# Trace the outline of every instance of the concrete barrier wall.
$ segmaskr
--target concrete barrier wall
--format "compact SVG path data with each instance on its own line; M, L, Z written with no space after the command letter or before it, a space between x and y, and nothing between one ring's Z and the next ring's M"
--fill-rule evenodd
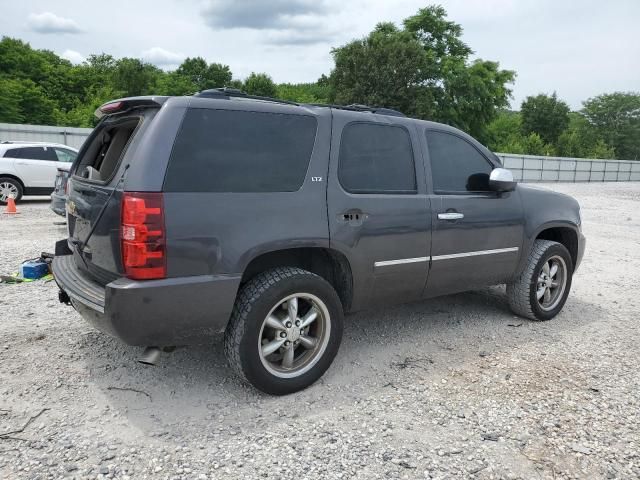
M44 142L57 143L67 145L78 149L93 129L88 128L80 128L51 126L12 124L0 123L0 142L7 141L21 141Z
M523 182L592 182L615 181L640 181L640 161L615 160L607 159L592 159L557 157L521 155L498 153L504 167L512 171L516 179Z

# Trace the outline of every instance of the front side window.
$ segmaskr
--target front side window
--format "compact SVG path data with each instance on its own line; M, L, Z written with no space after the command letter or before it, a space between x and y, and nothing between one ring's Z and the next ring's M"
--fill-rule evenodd
M439 131L426 131L434 192L455 192L488 191L489 177L492 167L488 160L473 146L465 140L453 134Z
M341 185L347 192L356 193L410 194L416 192L416 180L413 153L410 136L405 128L397 126L368 123L350 123L343 129L341 142L338 174Z
M225 110L201 109L191 109L187 113L174 145L165 179L164 191L215 192L290 192L299 190L304 181L313 149L317 127L317 120L313 116Z

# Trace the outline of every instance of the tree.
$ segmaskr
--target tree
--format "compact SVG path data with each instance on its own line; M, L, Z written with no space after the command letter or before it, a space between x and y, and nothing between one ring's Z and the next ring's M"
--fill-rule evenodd
M286 83L277 85L277 98L301 103L328 103L329 89L328 85L322 85L318 83L309 83L291 84Z
M618 159L640 159L640 93L628 92L615 92L594 97L584 102L582 112L587 120L601 135L605 143L614 149Z
M551 96L540 94L536 96L530 96L525 99L521 105L522 125L523 134L527 136L533 133L537 133L545 143L555 144L562 133L567 127L569 123L569 106L563 101L558 99L555 91Z
M497 115L498 109L506 107L511 93L507 85L513 82L514 72L499 69L498 63L479 60L468 62L472 51L461 39L462 31L461 26L446 19L446 11L438 5L420 9L417 14L406 19L401 29L391 23L381 23L365 38L353 41L332 51L336 65L329 76L330 89L330 101L343 104L358 103L395 108L411 116L444 122L461 128L482 140L486 139L486 125Z
M189 78L174 71L161 76L158 80L157 89L157 93L161 95L178 96L196 93L198 89Z
M277 94L277 88L271 77L263 73L251 73L244 83L243 88L245 92L251 95L270 97L275 97Z
M523 143L523 138L521 132L521 117L518 112L502 111L498 115L489 125L487 131L487 147L494 152L509 153L525 153Z
M538 133L532 132L524 138L523 146L526 154L533 155L544 155L548 154L545 144L543 140Z
M162 73L158 68L150 64L134 58L124 58L117 60L113 72L113 88L124 96L132 96L147 95L155 93L155 89L158 78Z
M588 121L581 113L575 112L569 113L569 125L565 131L559 136L556 146L558 155L567 157L590 158L615 158L615 153L613 148L607 145L599 131L593 126Z
M228 66L215 63L207 64L206 60L201 57L186 58L176 71L176 74L186 77L195 87L196 91L226 86L232 79L232 74Z

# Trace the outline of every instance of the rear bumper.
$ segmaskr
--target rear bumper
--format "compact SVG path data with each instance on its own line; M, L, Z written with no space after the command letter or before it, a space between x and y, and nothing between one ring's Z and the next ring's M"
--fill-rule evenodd
M139 281L122 278L103 286L88 278L76 266L72 255L55 256L52 267L54 277L61 290L67 293L77 311L94 327L131 345L148 346L167 346L206 343L211 337L224 330L232 310L241 277L233 275L211 275Z
M66 197L63 193L63 195L58 194L54 191L51 195L50 209L55 213L62 216L66 215L65 207Z

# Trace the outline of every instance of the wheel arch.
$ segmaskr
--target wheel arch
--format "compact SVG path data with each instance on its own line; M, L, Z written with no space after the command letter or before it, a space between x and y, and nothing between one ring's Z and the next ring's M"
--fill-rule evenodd
M569 251L572 261L574 271L578 262L579 248L579 235L578 226L569 222L551 222L541 225L530 237L530 244L526 256L522 255L525 263L529 253L533 247L535 240L548 240L555 241L562 244Z
M26 188L24 183L21 178L20 179L17 175L6 173L0 173L0 178L11 178L15 180L20 183L21 186L24 193L25 188Z
M349 311L353 295L353 278L350 263L344 254L330 248L315 246L304 246L284 249L275 249L260 253L249 261L243 271L241 285L262 272L277 267L297 267L318 275L331 284L336 291L341 301L344 312Z

